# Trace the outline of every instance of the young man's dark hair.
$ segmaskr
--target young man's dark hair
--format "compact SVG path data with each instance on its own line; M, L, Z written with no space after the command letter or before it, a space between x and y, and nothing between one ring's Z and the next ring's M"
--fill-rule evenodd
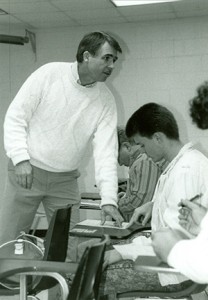
M133 114L128 121L126 127L126 134L129 139L137 133L138 133L142 136L146 137L151 138L155 132L161 132L165 134L169 139L179 140L179 132L177 124L175 119L172 113L166 108L156 103L149 103L144 105L135 112Z
M208 81L207 81L202 84L202 85L198 87L197 91L197 95L192 99L190 101L190 115L194 123L201 129L208 129Z
M94 56L96 53L105 42L108 42L110 46L114 48L117 52L122 53L122 50L118 42L110 35L104 32L93 32L84 36L79 45L78 48L76 56L77 61L80 63L83 61L83 54L86 50L87 51L92 55Z

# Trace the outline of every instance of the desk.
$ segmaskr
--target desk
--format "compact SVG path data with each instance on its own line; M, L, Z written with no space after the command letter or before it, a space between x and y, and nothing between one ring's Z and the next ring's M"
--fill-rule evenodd
M96 192L85 192L81 193L81 199L89 200L93 200L93 201L97 200L101 200L100 194Z
M160 259L156 256L138 256L134 263L134 268L135 270L147 272L148 270L152 272L157 272L169 273L177 273L178 275L178 271L167 264L160 261Z
M100 220L100 206L101 198L99 194L100 193L92 192L85 192L81 193L80 215L80 221L87 219L93 219Z

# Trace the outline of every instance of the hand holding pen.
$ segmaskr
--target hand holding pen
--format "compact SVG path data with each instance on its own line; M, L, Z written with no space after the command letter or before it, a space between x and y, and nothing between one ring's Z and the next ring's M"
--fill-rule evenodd
M188 200L182 200L179 204L180 207L179 212L179 224L184 228L190 233L194 235L198 234L200 230L200 225L203 218L207 211L207 209L202 206L194 201L201 198L203 194L199 194L195 196Z
M184 207L186 207L188 203L189 205L190 202L194 202L196 200L201 198L202 194L202 193L196 195L195 196L188 200L187 200L183 200L179 203L179 206ZM185 206L184 201L186 202L186 204Z

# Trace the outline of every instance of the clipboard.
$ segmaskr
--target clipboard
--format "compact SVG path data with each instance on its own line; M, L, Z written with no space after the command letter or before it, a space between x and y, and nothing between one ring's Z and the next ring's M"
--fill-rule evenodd
M152 229L150 223L148 223L144 226L140 223L138 222L133 224L129 227L127 229L127 227L129 223L125 222L122 223L122 227L121 228L116 226L114 221L106 221L104 225L100 225L101 221L97 220L88 219L83 221L76 224L74 228L70 230L70 234L73 236L78 236L95 238L99 238L103 236L105 234L109 235L110 237L117 238L119 239L128 237L132 234L136 232Z

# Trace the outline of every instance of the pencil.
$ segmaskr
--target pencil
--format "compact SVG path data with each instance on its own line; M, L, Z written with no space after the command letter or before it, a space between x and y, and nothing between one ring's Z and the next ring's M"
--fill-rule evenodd
M191 202L192 202L197 199L201 197L202 195L202 193L196 195L190 199L188 200ZM183 204L181 204L181 207L185 207L185 205Z
M198 194L190 199L189 201L191 201L191 202L201 197L202 195L202 193L201 193L199 194Z

